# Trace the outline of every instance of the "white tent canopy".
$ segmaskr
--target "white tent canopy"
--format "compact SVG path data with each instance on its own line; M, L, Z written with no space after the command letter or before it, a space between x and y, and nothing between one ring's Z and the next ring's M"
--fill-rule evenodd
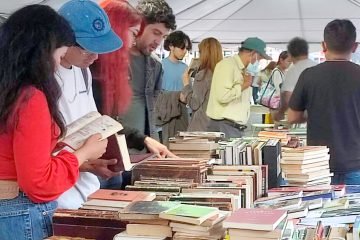
M336 18L346 18L352 20L355 25L360 29L360 0L167 0L176 15L176 19L179 30L186 32L194 42L198 42L207 37L214 37L220 40L224 44L239 45L239 43L248 37L256 36L261 38L267 42L269 46L274 46L284 48L285 44L293 37L298 36L305 38L313 47L319 49L324 27L327 23ZM51 5L56 9L63 4L67 0L12 0L12 1L0 1L0 12L6 14L10 14L13 10L25 5L33 3L42 3ZM136 4L137 0L129 0L131 4Z

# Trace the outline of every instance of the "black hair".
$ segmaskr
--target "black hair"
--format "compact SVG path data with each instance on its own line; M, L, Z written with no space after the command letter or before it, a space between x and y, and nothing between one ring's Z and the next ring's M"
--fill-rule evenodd
M141 0L136 7L136 9L140 11L144 17L146 24L163 23L165 24L166 28L173 30L177 29L176 28L176 25L175 16L171 7L163 0Z
M294 37L296 38L291 39L288 44L287 46L287 50L289 54L293 57L306 56L308 55L308 49L309 49L307 41L299 37Z
M190 51L192 48L192 44L190 39L188 35L181 31L174 31L168 35L164 42L164 49L168 51L170 51L170 46L178 47L179 48L184 49L186 46L186 49Z
M280 64L280 60L284 60L289 57L288 51L282 51L279 56L277 64L278 66Z
M50 113L54 121L59 127L61 131L61 137L65 132L65 125L63 117L60 112L58 106L58 100L61 95L61 90L54 76L55 68L55 62L53 56L56 49L65 46L72 46L75 42L75 36L68 22L49 6L35 4L27 6L13 13L0 28L0 127L6 130L10 123L15 125L17 123L11 123L12 117L17 118L16 106L26 103L30 93L26 92L24 93L26 97L19 99L21 95L28 87L32 86L43 92L46 97Z
M324 30L324 40L328 49L339 53L343 53L351 51L352 48L356 40L356 29L352 22L350 20L344 19L336 19L327 24Z

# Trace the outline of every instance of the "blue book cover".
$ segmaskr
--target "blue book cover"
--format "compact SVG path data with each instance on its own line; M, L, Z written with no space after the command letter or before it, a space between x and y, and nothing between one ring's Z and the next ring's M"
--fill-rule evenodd
M345 189L346 194L353 193L360 193L360 185L347 185L346 184Z
M323 191L305 192L303 194L302 200L305 201L313 200L316 199L320 198L325 199L333 199L334 197L334 191L330 190L323 190Z

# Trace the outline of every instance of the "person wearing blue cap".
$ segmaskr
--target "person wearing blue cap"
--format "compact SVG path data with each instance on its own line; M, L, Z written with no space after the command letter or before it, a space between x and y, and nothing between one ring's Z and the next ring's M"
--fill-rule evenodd
M62 90L62 94L59 100L59 108L64 118L67 125L87 114L92 111L97 111L92 90L92 77L88 67L98 58L98 54L109 53L122 47L122 40L112 31L107 15L99 5L94 2L87 0L71 0L63 5L58 11L69 23L75 34L76 44L68 49L65 55L61 60L61 65L55 73L55 77L59 84ZM58 198L58 202L59 208L74 209L78 209L82 203L86 201L87 196L99 189L100 185L98 178L93 173L103 176L108 175L113 176L120 173L114 173L107 169L107 165L116 163L116 159L108 160L96 159L80 165L80 176L74 187L71 188Z
M209 100L206 113L210 120L208 127L208 131L217 131L224 132L227 138L243 136L246 125L250 115L250 104L252 92L251 90L252 76L246 70L249 64L257 65L258 61L263 58L267 59L271 59L265 52L266 45L264 41L253 36L252 38L247 38L242 44L238 54L224 59L216 65L213 76L210 92Z
M123 43L121 39L115 33L112 29L106 12L97 4L89 0L71 0L63 5L58 11L70 24L75 34L76 40L76 46L70 47L62 59L61 65L54 75L62 88L62 95L59 101L59 107L64 117L67 125L90 112L97 111L93 95L92 82L92 76L88 67L97 59L98 55L115 51L121 48ZM98 177L104 179L108 179L116 176L118 188L120 188L121 180L120 173L110 171L107 166L116 164L117 159L97 159L89 161L80 166L80 176L74 187L65 192L58 200L59 207L69 209L77 209L87 200L87 196L99 189L100 185ZM143 143L154 152L159 152L164 148L168 151L166 147L152 139L141 134L137 130L125 127L124 132L128 141Z

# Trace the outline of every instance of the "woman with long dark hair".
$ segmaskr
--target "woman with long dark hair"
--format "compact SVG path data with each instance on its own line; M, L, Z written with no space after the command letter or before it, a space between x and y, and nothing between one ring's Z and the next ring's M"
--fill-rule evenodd
M13 13L0 29L0 176L0 239L43 239L52 234L51 219L57 205L55 200L75 183L79 174L79 165L88 160L100 157L105 152L107 141L99 141L99 135L95 135L89 138L81 148L73 153L63 150L58 153L53 153L57 140L65 134L65 124L57 105L61 92L59 86L54 78L55 69L59 66L61 57L65 55L68 47L74 44L74 34L65 19L60 16L50 7L41 5L30 5Z

